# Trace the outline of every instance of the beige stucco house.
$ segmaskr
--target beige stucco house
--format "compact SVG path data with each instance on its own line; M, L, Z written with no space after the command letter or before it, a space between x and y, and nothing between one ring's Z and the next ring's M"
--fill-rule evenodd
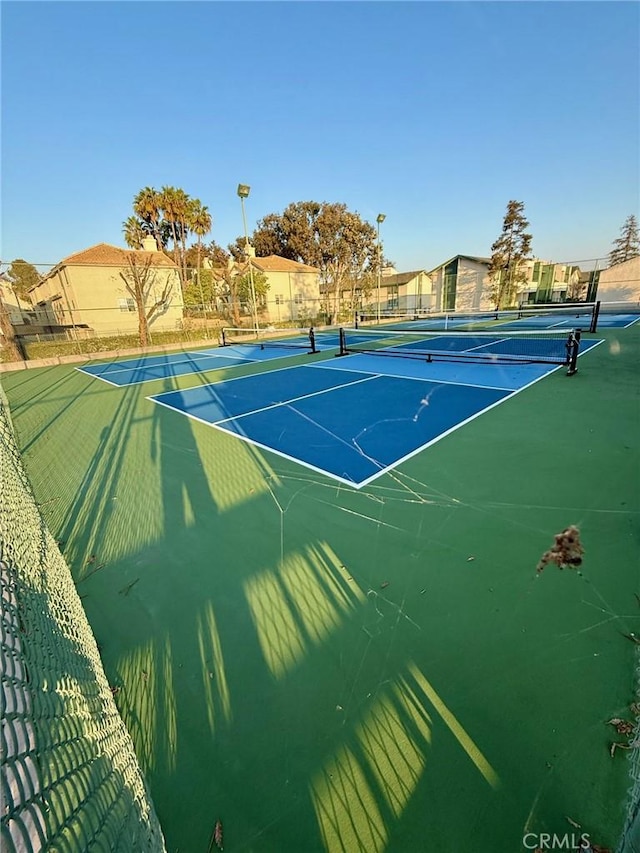
M155 241L148 237L143 250L124 249L103 242L72 255L59 262L29 293L39 324L50 327L51 331L62 331L74 328L75 332L89 336L137 332L138 325L137 307L120 274L128 272L130 259L134 259L138 267L149 263L147 306L159 299L168 285L164 307L150 320L150 332L181 328L183 313L182 292L178 267L169 257L155 249Z
M596 299L606 302L640 302L640 257L636 257L601 271L599 275Z
M254 271L264 274L269 286L260 311L261 320L274 323L295 322L304 325L314 320L321 308L320 283L320 269L276 255L256 257L250 252L250 261ZM247 268L243 266L238 268L241 273Z
M18 297L9 279L4 274L0 274L0 299L12 326L17 327L31 323L33 316L31 304L26 302Z

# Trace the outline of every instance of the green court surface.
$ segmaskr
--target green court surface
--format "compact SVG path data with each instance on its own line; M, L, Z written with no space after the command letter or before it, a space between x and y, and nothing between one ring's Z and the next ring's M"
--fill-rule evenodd
M120 709L146 775L170 853L206 853L216 820L222 820L228 853L353 853L448 851L455 853L519 853L525 834L587 832L594 843L615 848L624 827L630 782L630 752L609 753L612 740L624 741L607 720L634 717L636 644L624 634L640 633L638 536L640 449L638 386L640 327L598 333L606 342L581 358L575 377L558 370L358 491L146 400L146 395L206 383L207 374L113 388L66 365L18 372L3 377L23 458L45 517L71 567ZM537 577L536 565L558 531L576 523L586 551L581 573L550 565ZM278 362L217 372L214 380L272 369Z

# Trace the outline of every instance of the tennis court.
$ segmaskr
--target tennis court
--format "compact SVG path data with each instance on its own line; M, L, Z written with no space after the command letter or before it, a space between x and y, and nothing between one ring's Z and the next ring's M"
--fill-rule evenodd
M214 348L189 352L136 357L136 358L83 366L75 369L110 384L121 387L139 384L145 382L214 371L276 359L298 354L300 349L304 349L304 337L297 340L298 346L292 346L286 350L275 345L265 346L258 343Z
M480 331L499 328L505 331L546 330L564 330L579 329L583 331L596 332L598 328L628 328L640 321L640 305L636 303L578 303L572 306L557 303L546 305L526 305L518 309L503 309L491 311L474 310L466 312L423 312L419 310L412 313L391 311L380 315L363 313L358 315L356 324L365 327L378 326L400 330L413 331L439 330Z
M613 742L627 743L607 721L633 718L638 660L637 527L640 510L637 378L640 326L582 335L577 374L567 378L563 345L551 334L544 352L514 344L518 336L465 335L476 357L459 353L459 335L398 336L393 332L350 330L279 361L257 359L222 374L186 373L120 388L63 364L3 374L17 440L39 507L69 566L92 628L117 707L136 749L170 851L208 851L218 820L224 825L224 850L251 853L417 853L437 847L456 853L524 853L526 833L588 833L594 845L615 849L639 795L628 796L638 751L611 750ZM549 566L536 576L540 556L567 524L578 524L585 553L581 572ZM86 759L64 725L64 761L50 764L73 808L87 791ZM48 684L48 706L69 710L65 720L88 726L75 682L67 676ZM357 433L374 467L348 475L372 479L364 486L338 479L352 456L340 447ZM118 785L119 768L106 753L88 784L99 812L106 769ZM191 394L203 394L189 416L149 399L149 395ZM326 438L328 429L340 437L315 468L294 456ZM35 576L46 581L52 568L31 528L22 531L31 546ZM6 500L7 520L20 530L23 506ZM423 446L432 414L444 431L421 453ZM259 441L276 443L284 429L282 452L266 451ZM33 607L46 612L46 600L37 595ZM62 642L55 623L51 642Z
M567 334L513 335L487 333L427 335L377 330L342 330L341 337L342 357L152 396L152 401L357 488L365 485L543 377L567 361ZM598 340L583 341L583 353L600 344Z

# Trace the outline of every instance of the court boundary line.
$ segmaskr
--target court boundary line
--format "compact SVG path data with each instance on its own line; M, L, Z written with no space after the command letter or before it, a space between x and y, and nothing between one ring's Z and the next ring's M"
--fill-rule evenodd
M283 406L326 393L340 389L340 388L349 387L378 378L378 374L367 374L363 378L343 383L327 388L305 394L255 409L241 414L223 418L219 421L214 422L201 420L210 425L232 421L249 415L256 414ZM160 403L166 407L184 414L188 414L182 409L180 409L167 403ZM160 402L157 397L152 395L145 398L156 402ZM165 392L158 397L177 392ZM182 389L187 391L193 389ZM193 386L198 388L201 386Z
M428 377L419 377L409 376L391 373L384 373L374 374L370 374L396 379L409 379L424 382L430 382L434 384L442 384L457 385L463 387L510 392L514 389L500 386L494 386L462 382L457 382L450 380L433 379ZM337 365L327 368L341 370L345 372L355 372L368 373L368 371L354 369ZM376 352L354 352L349 355L371 357L375 357ZM321 366L325 362L317 362L312 365L307 366L323 369L328 369ZM380 356L384 359L388 356ZM477 362L472 364L476 366Z
M226 369L230 369L237 366L242 366L253 363L252 361L240 361L236 364L228 364L217 367L213 367L203 371L190 371L189 373L181 374L177 377L173 376L154 377L133 382L118 384L105 379L101 376L87 373L78 367L74 368L87 376L93 379L98 379L118 388L123 388L132 387L150 382L176 378L180 378L180 376L201 375L206 372ZM216 384L214 383L206 383L209 384Z
M212 423L161 401L157 397L149 396L145 398L150 401L233 437L314 471L332 480L340 482L356 490L360 490L388 472L396 469L402 464L492 409L497 407L528 388L551 375L564 367L564 365L549 366L549 370L516 390L504 389L508 392L504 396L465 419L459 422L424 444L363 480L356 483L312 464L257 441L242 433L232 431L218 424L227 423L243 416L228 418L220 422ZM311 397L318 393L323 393L343 387L358 384L364 380L360 380L305 396ZM297 365L291 368L279 368L278 370L294 369L308 367L314 367L316 365ZM587 352L591 351L605 341L600 339ZM381 374L370 374L368 378L386 378ZM286 404L282 403L264 408L258 411L263 411ZM359 454L375 463L372 459L364 454ZM248 377L234 377L231 381ZM441 384L432 380L432 384ZM486 388L486 390L503 390ZM412 377L402 377L406 379ZM358 452L357 448L353 449Z
M195 362L209 358L222 358L226 359L235 357L231 355L221 355L208 353L203 354L198 357L188 358L179 358L181 359L166 362L167 365L172 365ZM155 365L145 365L138 367L124 367L120 366L109 372L112 373L126 372L128 370L134 371L147 369L156 366L160 368L161 364ZM116 364L126 364L126 362L105 362L94 366ZM79 371L88 372L85 367L76 367ZM99 374L90 373L87 375L95 376L99 378ZM246 359L252 361L260 361L260 359ZM151 356L152 358L157 356Z

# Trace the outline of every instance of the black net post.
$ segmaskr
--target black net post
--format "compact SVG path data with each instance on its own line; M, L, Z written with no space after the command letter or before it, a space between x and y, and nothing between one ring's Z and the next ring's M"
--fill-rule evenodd
M581 336L581 331L580 329L570 332L567 344L567 375L569 376L574 375L577 371L577 361Z
M221 336L222 346L227 346L228 344L226 336L226 333L224 328L222 328L221 332Z
M311 350L312 353L316 353L318 351L316 347L315 336L315 332L313 327L310 327L309 332L309 338Z
M344 329L340 327L339 332L339 351L338 355L343 356L348 354Z
M595 333L597 329L597 325L599 317L600 309L601 305L601 301L598 300L595 304L592 315L591 322L589 330L590 333Z

